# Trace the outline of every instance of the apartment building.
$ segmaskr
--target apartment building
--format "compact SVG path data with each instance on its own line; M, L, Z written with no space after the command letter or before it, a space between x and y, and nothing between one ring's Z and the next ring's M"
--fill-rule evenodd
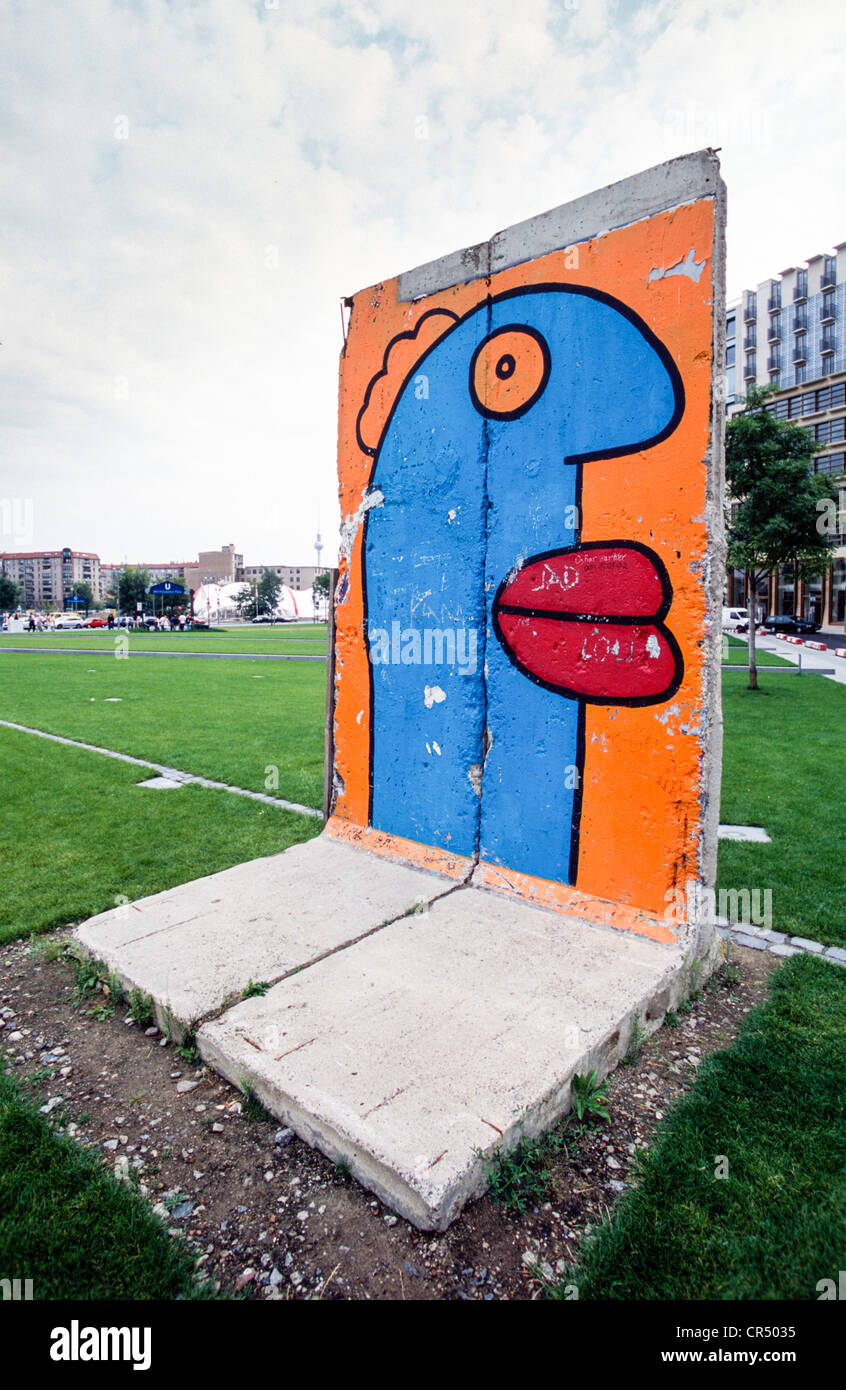
M60 550L0 553L0 569L19 585L22 592L21 605L24 609L63 610L71 596L75 584L84 582L90 586L94 600L99 600L103 593L101 563L98 555L65 548Z
M813 256L805 265L792 266L748 291L727 308L725 388L729 417L743 408L745 395L751 385L771 385L778 389L766 407L780 419L795 421L812 432L816 448L814 469L846 484L846 243L841 243L830 253ZM842 517L832 562L821 578L805 582L788 565L760 583L757 601L767 614L795 614L818 619L824 627L843 627L846 616L846 514ZM743 574L730 570L727 579L727 601L732 604L744 602Z

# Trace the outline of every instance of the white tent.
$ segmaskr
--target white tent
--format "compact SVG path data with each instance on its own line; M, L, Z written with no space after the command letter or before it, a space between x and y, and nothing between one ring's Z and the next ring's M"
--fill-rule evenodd
M233 619L239 615L236 600L246 586L242 583L208 583L201 585L194 593L194 615L200 621L212 624ZM280 589L274 611L276 618L281 621L292 621L299 617L313 617L313 608L311 590L296 592L283 585Z

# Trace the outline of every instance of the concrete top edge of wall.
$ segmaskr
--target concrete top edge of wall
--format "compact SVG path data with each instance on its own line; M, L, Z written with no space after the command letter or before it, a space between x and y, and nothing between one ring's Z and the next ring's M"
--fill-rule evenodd
M722 196L724 189L718 158L713 149L704 149L675 158L504 229L486 241L458 250L398 275L398 300L406 302L479 278L588 239L703 196Z

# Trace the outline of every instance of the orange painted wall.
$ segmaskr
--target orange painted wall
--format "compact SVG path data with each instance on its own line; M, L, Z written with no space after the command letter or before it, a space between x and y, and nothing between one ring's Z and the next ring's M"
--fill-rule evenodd
M336 619L335 800L333 809L335 833L367 825L369 774L369 679L363 626L360 506L374 460L358 446L355 424L370 382L382 368L386 345L400 332L411 329L434 307L464 315L484 298L510 288L552 281L582 285L610 293L632 308L666 345L683 378L686 406L681 422L668 440L646 451L584 465L581 541L627 538L655 549L667 567L675 595L668 620L685 660L680 690L665 704L634 708L588 706L579 867L577 893L627 906L637 913L664 915L667 890L696 876L700 822L700 731L703 713L703 664L706 465L710 428L713 322L711 295L714 230L714 202L705 198L586 242L409 304L398 302L396 279L373 287L354 297L347 342L341 361L338 447L340 504L344 525ZM376 437L393 401L391 389L433 337L423 335L392 352L389 374L372 396L366 424ZM500 886L551 906L572 904L572 889L513 877ZM679 275L650 279L650 271L683 262L693 247L696 263L705 262L699 281ZM403 858L416 857L405 841L396 851Z

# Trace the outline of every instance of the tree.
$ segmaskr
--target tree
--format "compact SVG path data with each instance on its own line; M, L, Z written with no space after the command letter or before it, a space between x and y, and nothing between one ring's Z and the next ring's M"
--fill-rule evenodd
M328 605L330 594L330 576L328 571L324 571L317 574L314 579L312 591L315 613L319 614L321 608L324 603Z
M750 387L744 411L729 421L726 430L726 457L728 564L744 570L749 624L749 689L757 689L757 669L755 647L755 605L758 581L781 565L792 564L797 575L811 577L823 571L831 552L831 544L820 514L835 493L830 479L813 472L814 439L810 431L776 417L765 406L775 387Z
M94 603L94 598L93 591L90 584L84 581L74 583L71 590L71 596L81 598L84 602L86 613Z
M265 568L257 585L257 612L273 612L276 607L282 583L280 578Z
M124 566L117 573L115 582L118 611L124 613L135 613L139 602L145 604L150 581L149 572L145 569L128 566Z
M255 617L264 612L272 613L276 606L281 585L281 579L266 568L255 585L247 584L233 597L240 616L245 619Z
M238 592L233 595L233 601L241 618L246 619L254 615L256 601L254 588L250 585L245 585Z
M0 611L13 611L20 603L21 591L18 585L4 572L0 572Z

